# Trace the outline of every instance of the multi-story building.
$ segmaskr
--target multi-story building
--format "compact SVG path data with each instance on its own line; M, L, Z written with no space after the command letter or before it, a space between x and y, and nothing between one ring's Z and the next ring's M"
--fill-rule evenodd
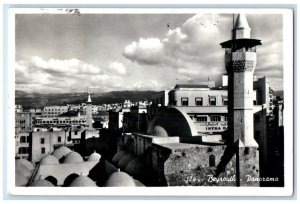
M43 112L42 117L45 118L50 118L55 117L62 114L66 112L68 112L69 108L69 106L65 105L67 106L46 106L43 108Z
M33 120L32 113L28 112L16 112L15 115L15 127L17 132L18 130L25 131L31 131L32 129L33 124Z
M61 126L80 125L86 125L86 115L82 115L81 111L69 111L57 116L50 117L46 118L36 118L35 121L35 125L40 126Z
M21 105L15 105L15 112L23 112L23 106Z
M28 159L29 158L30 150L31 132L21 131L19 131L18 134L15 135L15 158L26 159Z
M32 140L30 150L31 148L30 156L30 160L34 162L39 161L43 157L48 154L49 154L61 146L66 145L72 145L71 137L67 137L69 136L68 128L60 128L54 127L52 128L34 127L32 134Z

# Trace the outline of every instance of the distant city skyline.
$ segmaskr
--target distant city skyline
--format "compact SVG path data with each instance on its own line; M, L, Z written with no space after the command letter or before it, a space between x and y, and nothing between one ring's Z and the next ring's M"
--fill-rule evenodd
M16 14L16 60L15 64L16 76L16 90L31 92L47 93L84 92L88 85L95 92L104 92L126 90L157 90L172 89L176 83L196 83L211 80L217 81L221 79L221 75L226 73L224 62L224 51L219 44L231 38L230 34L232 27L232 14L199 14L83 14L79 15L57 14ZM275 90L283 90L283 71L282 48L283 38L282 34L283 22L281 14L247 14L247 18L252 31L252 38L262 39L262 46L258 46L257 51L258 63L254 74L258 77L266 76L269 84Z

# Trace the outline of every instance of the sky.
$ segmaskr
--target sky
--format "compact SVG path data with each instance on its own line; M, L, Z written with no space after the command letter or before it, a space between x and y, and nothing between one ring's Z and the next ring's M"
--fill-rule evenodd
M187 13L183 14L173 13L169 14L82 14L78 15L70 14L17 14L15 21L15 62L16 90L29 92L46 93L85 92L88 86L91 92L102 92L126 90L152 90L157 91L174 88L177 83L198 83L209 80L218 83L226 72L224 64L224 51L219 44L230 39L232 26L232 14L202 13ZM257 46L257 64L254 74L258 77L266 76L268 84L275 90L283 90L283 71L282 46L283 42L282 29L282 15L276 14L246 14L251 31L251 37L262 40L262 46Z

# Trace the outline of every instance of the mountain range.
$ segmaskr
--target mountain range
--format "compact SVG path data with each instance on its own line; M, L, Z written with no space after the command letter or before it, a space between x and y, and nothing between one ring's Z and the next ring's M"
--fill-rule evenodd
M59 93L53 94L33 93L29 93L21 91L15 90L15 104L23 105L23 107L27 109L30 108L41 108L45 106L59 105L74 104L78 104L83 103L87 101L87 93ZM141 101L150 100L152 95L158 92L152 91L111 91L113 92L99 93L95 93L91 94L92 102L95 105L108 104L117 103L121 103L126 100L130 100L132 102L136 102ZM283 91L275 91L275 95L283 98Z

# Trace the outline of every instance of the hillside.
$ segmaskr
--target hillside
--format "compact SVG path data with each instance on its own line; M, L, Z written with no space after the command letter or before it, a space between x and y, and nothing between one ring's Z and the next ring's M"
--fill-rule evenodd
M21 91L16 90L15 94L15 98L16 104L23 105L24 108L40 108L44 106L56 105L77 104L81 103L86 102L87 98L87 93L74 93L52 94L28 93ZM91 94L92 102L96 105L112 103L120 103L125 101L123 100L129 100L133 102L148 100L150 100L152 94L157 93L154 91L112 91L114 92L100 93L95 93Z

